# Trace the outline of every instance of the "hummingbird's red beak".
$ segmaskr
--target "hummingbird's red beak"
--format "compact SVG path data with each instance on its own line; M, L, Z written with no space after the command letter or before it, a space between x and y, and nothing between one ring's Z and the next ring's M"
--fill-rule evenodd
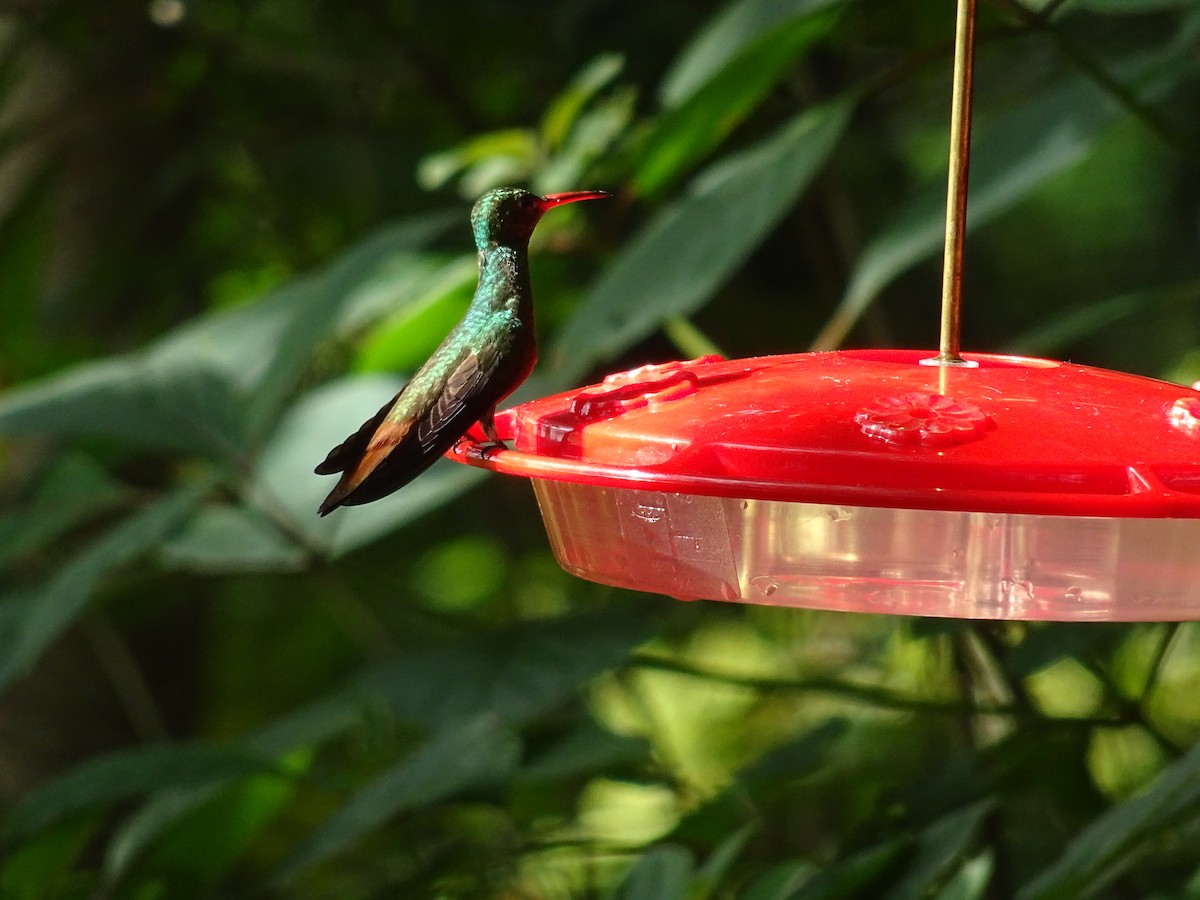
M560 205L580 201L606 198L612 196L606 191L573 191L546 195L542 198L545 210Z

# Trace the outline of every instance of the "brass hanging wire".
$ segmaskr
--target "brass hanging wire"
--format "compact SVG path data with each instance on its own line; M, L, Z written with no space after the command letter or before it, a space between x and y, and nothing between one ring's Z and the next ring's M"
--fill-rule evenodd
M965 365L960 355L963 260L966 225L974 63L976 0L958 0L954 59L946 218L939 353L935 359L936 364L944 366Z

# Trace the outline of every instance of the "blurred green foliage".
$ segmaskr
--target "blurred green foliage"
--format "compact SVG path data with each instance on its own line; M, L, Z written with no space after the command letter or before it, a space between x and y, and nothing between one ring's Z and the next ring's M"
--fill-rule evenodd
M527 487L441 463L394 498L318 520L314 509L329 486L310 469L417 366L459 314L475 277L465 213L474 194L500 183L613 190L615 201L557 213L540 227L533 251L544 359L522 396L568 387L621 367L708 351L753 355L846 343L932 346L936 329L952 4L787 0L647 4L367 3L30 0L0 12L0 810L0 898L435 897L805 900L816 898L1200 897L1200 631L1193 625L1084 626L960 623L667 601L583 584L556 568ZM1190 0L988 0L981 9L965 346L1045 354L1187 382L1200 378L1199 4Z

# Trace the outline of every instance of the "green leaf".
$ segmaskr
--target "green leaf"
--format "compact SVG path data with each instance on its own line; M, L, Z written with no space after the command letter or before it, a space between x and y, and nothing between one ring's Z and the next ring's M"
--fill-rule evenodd
M985 800L943 817L928 827L918 836L915 859L910 864L905 878L884 896L889 900L920 900L943 887L973 845L985 819L993 811L994 805L990 800Z
M612 83L624 68L624 57L614 53L606 53L595 58L580 71L567 87L554 98L543 115L540 128L541 137L547 147L556 148L563 144L585 108L597 94Z
M239 748L199 743L150 745L113 753L91 759L39 789L22 801L9 817L6 828L10 835L27 834L41 829L69 814L164 788L193 785L248 776L274 770L275 766L270 760L251 755Z
M523 781L554 781L590 774L624 764L630 764L647 759L650 754L650 745L644 738L619 735L601 727L589 718L578 728L529 761L521 770L520 776Z
M0 604L0 691L33 664L49 644L74 622L86 606L104 576L114 569L130 564L151 551L190 515L210 486L207 481L179 489L145 508L113 528L82 553L65 564L49 582L22 596Z
M582 178L599 162L607 160L611 150L628 129L634 117L637 95L632 89L615 90L611 95L596 102L593 107L582 114L566 140L533 176L533 187L539 194L580 188Z
M289 532L306 541L309 548L337 557L376 539L455 497L483 477L482 471L442 460L394 497L368 506L338 510L323 519L317 516L318 505L335 484L336 479L314 475L313 470L329 451L352 433L403 385L396 379L375 375L336 380L308 393L292 406L258 460L246 495L249 502L276 520L287 524Z
M723 839L704 862L697 873L697 879L702 889L711 892L723 881L733 864L740 855L751 838L761 828L755 824L748 824L736 830Z
M760 36L725 65L720 72L680 105L667 111L656 126L645 138L640 150L640 161L632 182L635 192L644 195L659 194L706 156L757 106L763 97L807 50L829 33L837 19L836 10L826 10L830 3L816 4L821 15L807 14L786 22Z
M448 219L442 214L418 218L378 232L322 270L286 285L253 304L210 315L178 328L142 351L77 366L62 373L0 396L0 434L37 434L68 438L110 438L132 446L199 453L237 466L249 453L250 444L273 422L280 406L310 364L315 346L379 305L381 295L396 303L403 290L382 291L384 284L410 284L404 274L423 257L413 252L444 232Z
M591 290L560 335L552 353L553 363L563 378L578 378L599 360L609 358L651 332L671 315L687 314L704 303L790 209L835 147L849 120L853 105L849 100L841 100L806 111L759 144L710 167L696 179L686 197L662 210L626 246Z
M1005 668L1018 678L1024 678L1037 673L1063 659L1072 657L1084 659L1112 651L1128 637L1129 629L1117 623L1042 623L1032 624L1021 641L1013 648L1004 661Z
M1042 355L1059 352L1065 347L1105 331L1120 323L1142 317L1168 313L1167 306L1176 303L1192 305L1200 298L1200 281L1189 281L1124 294L1063 311L1040 322L1011 340L1004 348L1004 352L1029 355Z
M738 900L788 900L794 896L799 889L820 871L816 865L808 860L799 859L776 864L754 879L738 896Z
M297 571L307 563L305 551L290 541L260 513L223 504L204 506L159 548L159 560L165 567L207 574L250 572Z
M1090 153L1103 130L1114 121L1119 111L1114 101L1091 82L1082 82L1065 88L1057 88L1022 105L988 127L979 127L973 140L968 230L973 230L1010 209L1053 176L1080 162ZM833 349L839 345L863 312L896 277L941 250L944 244L945 183L929 186L888 226L869 241L855 263L846 290L833 317L813 343L814 350Z
M742 0L727 6L700 30L697 36L675 60L660 86L660 100L665 107L672 108L683 104L727 66L732 59L767 32L791 19L812 15L840 4L844 0Z
M72 872L75 862L95 835L100 823L93 817L82 817L43 828L19 847L6 848L6 854L0 869L0 896L7 900L43 900L68 896L67 887L72 881Z
M391 767L358 792L293 853L278 875L278 882L288 884L321 862L347 849L364 836L400 813L446 800L465 791L481 789L502 781L516 769L520 752L520 739L494 716L485 715L462 724L446 727L410 757Z
M234 461L246 452L245 436L238 421L237 406L230 383L211 367L212 361L202 359L199 350L192 358L169 352L174 346L83 364L33 384L9 391L0 398L0 435L41 435L62 438L108 438L134 446L200 453L219 460Z
M1176 9L1189 5L1192 0L1070 0L1066 8L1072 11L1082 9L1098 13L1110 15L1143 15L1161 12L1165 10Z
M1018 892L1018 900L1067 900L1090 895L1101 890L1137 862L1140 855L1171 830L1200 812L1200 746L1196 746L1166 767L1155 781L1141 793L1108 809L1072 840L1058 860Z
M806 776L827 763L836 746L837 741L846 734L850 726L846 719L832 718L812 728L795 738L771 750L738 772L737 779L741 784L749 786L766 785L771 786L782 780L794 779Z
M509 129L483 134L472 138L452 150L431 155L422 160L417 169L417 182L428 191L439 188L461 175L460 195L471 198L507 180L525 181L535 166L538 155L537 138L531 131L523 129Z
M48 545L74 528L128 500L129 492L91 459L81 454L70 454L57 462L40 482L31 499L17 512L0 514L0 570Z
M204 884L214 885L243 857L251 843L275 820L297 789L294 778L272 773L242 778L222 790L214 792L212 798L173 824L147 856L147 869L168 872L176 880L182 879L190 891Z
M578 614L552 620L519 623L380 665L361 683L365 690L384 698L395 715L407 722L435 727L491 712L509 724L521 724L545 713L572 696L584 683L625 660L632 649L652 635L652 622L607 610L604 614ZM439 686L437 692L427 689L432 684Z
M356 372L372 372L415 371L461 318L470 301L477 279L478 267L475 255L463 255L439 268L437 278L431 278L423 291L414 293L408 302L394 305L396 310L371 329L361 341L353 366Z
M556 707L597 675L624 660L632 649L650 636L653 626L644 618L611 613L574 615L555 620L513 624L487 635L474 636L376 666L335 695L313 703L275 721L245 740L245 751L275 759L302 747L316 746L342 734L361 721L369 703L381 701L406 722L435 729L452 727L459 722L495 714L508 724L519 725ZM121 827L107 849L105 872L111 882L122 876L147 847L174 822L214 797L213 785L192 790L168 792L150 801ZM531 779L555 779L634 755L645 758L644 741L611 736L592 742L595 726L534 760L523 774Z
M985 852L965 863L958 872L937 895L937 900L979 900L985 896L994 868L994 861L991 852Z
M688 900L694 868L694 861L691 851L682 846L667 844L654 847L640 857L620 885L615 896L615 900Z
M881 890L868 892L866 888L878 885L881 878L905 852L912 845L908 839L899 838L851 855L805 882L799 890L788 896L788 900L849 900L853 898L883 895Z

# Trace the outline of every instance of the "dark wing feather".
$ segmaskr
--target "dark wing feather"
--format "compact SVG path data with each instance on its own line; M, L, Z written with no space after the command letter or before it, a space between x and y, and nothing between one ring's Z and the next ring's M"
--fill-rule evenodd
M402 391L399 401L391 401L371 420L332 452L321 468L337 465L344 473L338 484L321 505L319 514L324 515L341 505L358 505L378 499L402 487L430 466L456 442L482 414L486 414L514 388L513 380L496 371L502 367L503 356L490 347L478 352L468 349L447 377L436 397L415 421L389 422L386 415L397 403L404 404ZM518 378L526 374L523 368L511 374Z
M375 415L364 423L359 429L330 451L325 458L314 470L316 474L323 475L334 474L352 469L358 462L366 451L371 439L400 395L398 394L383 405Z
M458 365L449 375L443 389L426 415L419 421L416 434L422 448L427 449L437 443L440 435L447 425L456 419L484 382L487 373L481 357L473 350L468 350Z

